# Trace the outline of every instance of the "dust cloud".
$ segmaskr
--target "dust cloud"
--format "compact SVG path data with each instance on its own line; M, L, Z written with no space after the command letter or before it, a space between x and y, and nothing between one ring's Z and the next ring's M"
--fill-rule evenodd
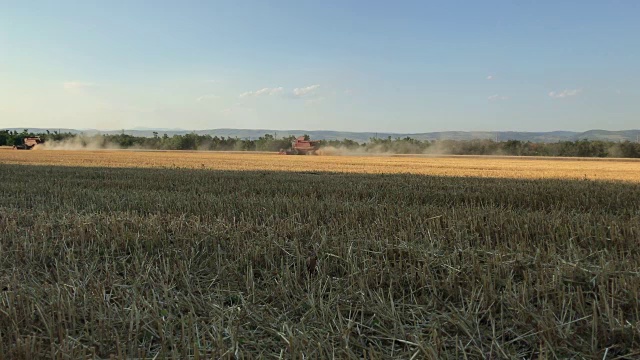
M94 136L78 136L58 141L50 140L35 147L34 150L119 150L121 147L108 141L103 137L99 135Z
M455 149L447 144L435 142L425 149L412 148L401 148L389 149L382 145L367 145L355 148L353 147L344 147L324 146L317 150L315 154L322 156L384 156L407 155L421 155L428 156L451 155L456 153Z
M498 146L495 143L477 144L461 141L437 140L427 144L423 143L400 142L389 144L375 144L370 143L359 146L323 146L315 152L318 155L335 156L395 156L399 155L412 156L441 156L471 154L477 154L478 150L482 155L497 156L503 156L508 155Z

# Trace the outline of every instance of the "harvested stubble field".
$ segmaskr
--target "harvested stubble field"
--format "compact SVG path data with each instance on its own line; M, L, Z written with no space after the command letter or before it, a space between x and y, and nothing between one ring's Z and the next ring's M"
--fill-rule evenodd
M52 358L371 358L457 359L542 358L634 359L640 356L640 190L637 161L544 161L517 159L290 157L265 155L164 152L106 152L2 151L0 159L0 357L13 359ZM590 178L617 179L626 181L595 181Z

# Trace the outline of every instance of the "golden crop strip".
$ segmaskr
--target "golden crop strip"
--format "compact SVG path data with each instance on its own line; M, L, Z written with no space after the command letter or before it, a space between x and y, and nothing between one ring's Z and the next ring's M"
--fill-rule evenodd
M427 157L421 156L284 156L270 153L173 151L126 151L122 150L106 151L24 151L0 150L0 164L18 164L76 166L168 168L192 168L218 170L245 170L366 173L406 173L428 175L489 177L500 178L551 178L609 180L620 180L640 183L640 161L635 159L548 158L460 156Z

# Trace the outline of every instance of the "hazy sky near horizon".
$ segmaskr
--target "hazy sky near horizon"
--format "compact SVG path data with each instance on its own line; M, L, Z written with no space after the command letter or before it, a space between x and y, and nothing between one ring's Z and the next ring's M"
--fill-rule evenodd
M410 132L457 130L499 130L532 131L640 128L640 0L491 1L270 1L248 0L220 1L24 1L0 0L0 127L39 127L117 129L139 127L198 129L223 128L248 128Z

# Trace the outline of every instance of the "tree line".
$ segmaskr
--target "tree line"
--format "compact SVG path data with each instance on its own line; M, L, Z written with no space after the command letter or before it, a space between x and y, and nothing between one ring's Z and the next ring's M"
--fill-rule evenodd
M402 138L373 138L363 144L349 139L339 140L320 140L321 145L360 152L406 154L490 155L584 157L607 157L640 158L640 144L628 141L621 142L594 140L565 141L544 143L514 140L503 141L481 140L419 140L408 137ZM168 136L166 133L161 136L155 131L152 138L124 134L107 134L91 136L79 134L55 132L34 133L26 129L21 132L16 131L0 130L0 146L11 146L21 144L24 137L39 136L47 142L59 142L72 141L81 146L90 144L94 147L103 148L133 148L167 150L253 151L276 151L289 148L295 137L276 138L270 133L256 139L243 139L235 137L189 134Z

